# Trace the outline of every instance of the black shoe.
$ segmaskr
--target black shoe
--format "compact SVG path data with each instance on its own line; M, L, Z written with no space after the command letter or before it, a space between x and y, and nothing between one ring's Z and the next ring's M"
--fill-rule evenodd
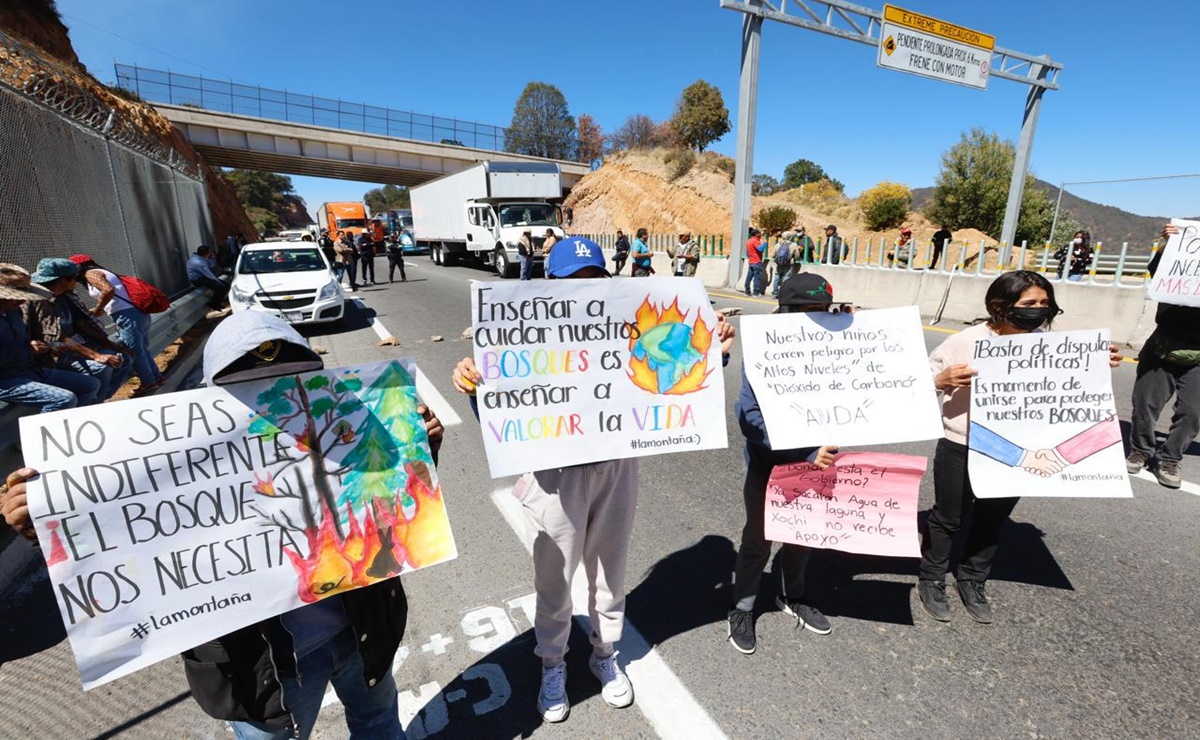
M925 611L936 620L942 622L950 622L950 615L945 582L941 580L920 580L918 586L918 593L920 601Z
M986 594L984 581L961 580L956 582L956 586L963 603L970 616L976 621L983 624L990 624L992 620L992 614L990 604Z
M797 600L788 600L778 595L776 599L776 606L786 614L795 618L798 626L820 635L826 635L832 632L832 626L822 612L815 607Z
M731 609L728 615L728 638L731 644L740 652L747 655L753 654L756 649L756 638L753 612L736 609Z

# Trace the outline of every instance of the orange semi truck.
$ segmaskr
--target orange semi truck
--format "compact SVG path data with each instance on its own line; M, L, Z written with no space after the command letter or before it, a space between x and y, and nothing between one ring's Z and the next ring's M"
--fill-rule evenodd
M344 231L353 234L355 238L365 230L369 233L373 241L381 242L384 236L380 225L368 219L366 205L362 202L328 202L321 205L317 213L319 228L328 229L330 235L336 237L337 231Z

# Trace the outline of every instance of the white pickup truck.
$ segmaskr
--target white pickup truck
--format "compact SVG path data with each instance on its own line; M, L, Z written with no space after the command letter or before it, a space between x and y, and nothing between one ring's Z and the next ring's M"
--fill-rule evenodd
M541 246L548 228L560 239L565 235L559 224L558 205L563 197L561 171L556 163L483 162L457 173L451 174L410 189L415 236L418 247L429 247L432 261L440 265L449 265L463 258L477 259L495 268L500 277L516 277L519 269L518 241L523 231L530 230L535 250L535 265L541 262Z

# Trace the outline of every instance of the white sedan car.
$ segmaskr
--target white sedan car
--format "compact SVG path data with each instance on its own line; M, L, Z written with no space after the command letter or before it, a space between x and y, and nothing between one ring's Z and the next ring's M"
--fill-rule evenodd
M262 311L274 314L293 324L335 322L343 318L345 296L342 287L334 277L330 265L319 248L311 242L273 242L248 244L241 250L234 271L229 297L233 313L248 310Z

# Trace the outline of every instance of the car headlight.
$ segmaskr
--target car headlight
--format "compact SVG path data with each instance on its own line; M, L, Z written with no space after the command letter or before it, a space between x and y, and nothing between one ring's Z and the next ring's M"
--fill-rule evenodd
M332 281L322 288L318 296L318 300L323 300L331 298L337 295L340 287L339 283L335 281Z
M236 301L240 303L252 303L254 294L255 293L244 291L235 285L231 287L230 296Z

